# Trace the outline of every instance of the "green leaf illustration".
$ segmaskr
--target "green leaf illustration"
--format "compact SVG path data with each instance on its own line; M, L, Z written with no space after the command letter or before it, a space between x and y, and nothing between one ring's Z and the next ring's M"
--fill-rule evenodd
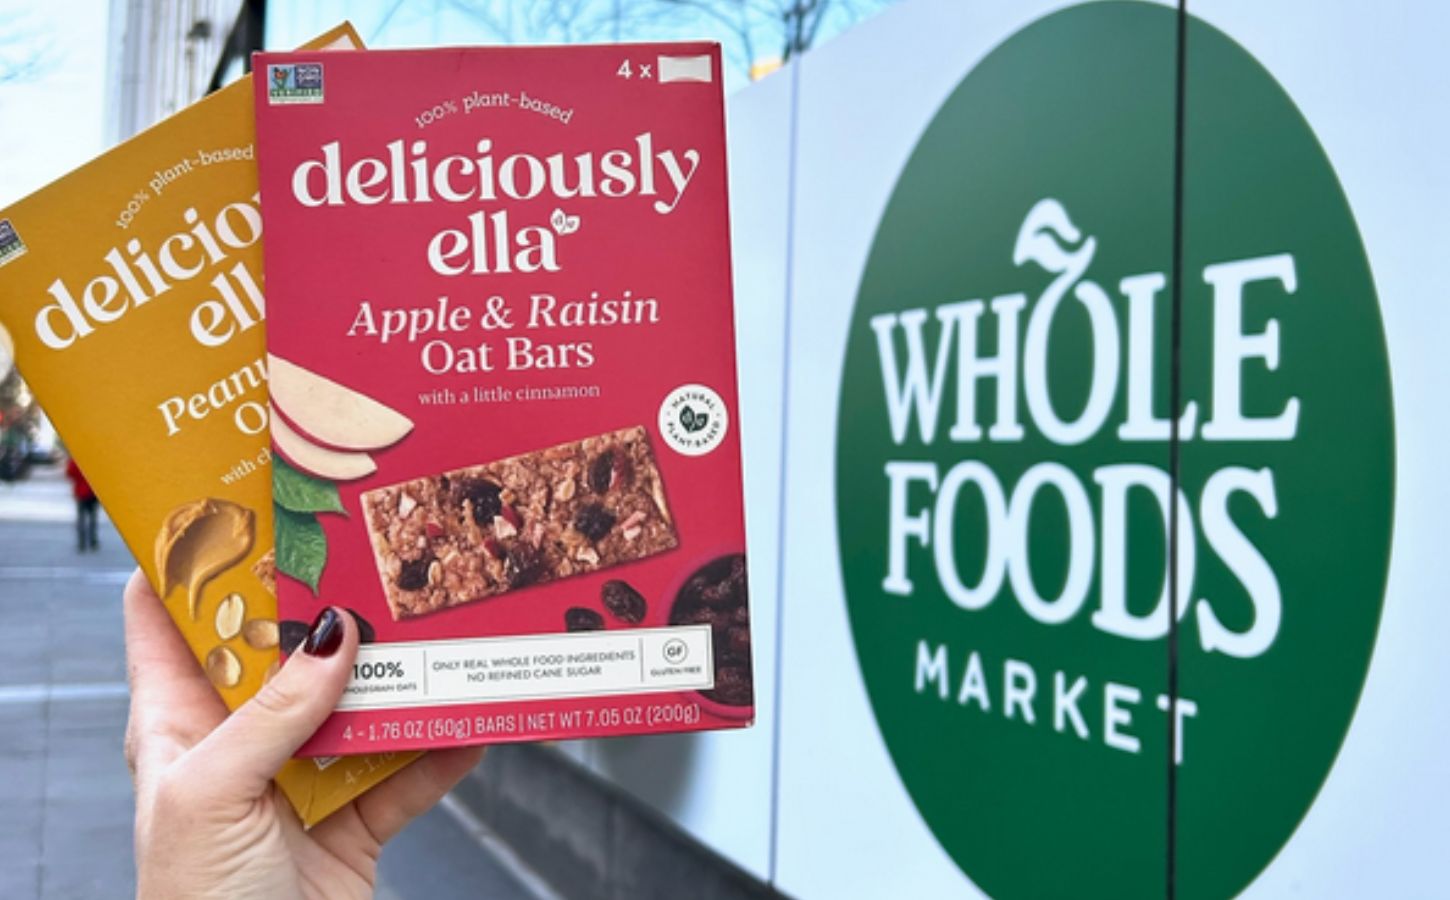
M704 429L709 421L709 417L708 413L700 413L695 418L693 431L700 431Z
M318 593L321 575L326 562L328 550L325 534L314 513L298 513L274 504L276 527L276 566L279 571L309 586L315 597Z
M682 425L687 432L693 432L695 429L695 414L692 408L687 405L682 409L679 417Z
M279 455L272 459L274 500L276 504L290 511L298 513L328 512L345 513L336 484L318 479L297 470L284 461Z

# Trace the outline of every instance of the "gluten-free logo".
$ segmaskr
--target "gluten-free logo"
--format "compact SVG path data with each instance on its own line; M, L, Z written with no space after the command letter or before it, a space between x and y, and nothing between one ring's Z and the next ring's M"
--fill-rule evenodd
M1179 897L1232 897L1263 871L1309 810L1351 723L1375 641L1389 561L1394 452L1388 363L1375 288L1353 217L1328 159L1301 114L1268 72L1231 39L1198 20L1189 20L1182 270L1173 272L1175 12L1151 3L1093 3L1048 16L1006 40L968 74L933 119L898 179L868 256L849 331L838 416L836 488L840 560L857 658L885 745L922 819L967 876L993 897L1161 897L1165 883L1168 766L1176 766ZM1169 694L1167 636L1171 610L1178 609L1178 691ZM1182 289L1181 352L1172 353L1172 279ZM1177 599L1168 598L1169 521L1176 518ZM1173 369L1182 377L1181 405L1169 408Z
M272 64L268 66L268 100L271 105L296 104L318 104L324 101L323 68L322 63L296 63L292 64Z
M25 254L27 250L26 246L9 220L0 218L0 266Z

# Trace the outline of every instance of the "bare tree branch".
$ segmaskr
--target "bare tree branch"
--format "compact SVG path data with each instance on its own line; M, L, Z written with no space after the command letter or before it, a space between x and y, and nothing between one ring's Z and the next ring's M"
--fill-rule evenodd
M743 72L750 72L755 64L766 61L757 55L761 47L780 47L778 58L786 62L815 45L829 20L832 32L877 12L894 0L626 0L603 3L581 0L448 0L448 5L469 17L497 43L569 43L655 36L667 26L694 23L719 36L730 60Z
M654 23L660 16L652 3L619 2L603 5L583 0L532 0L526 3L515 0L449 0L449 5L477 23L497 42L506 44L523 43L569 43L614 40Z
M757 61L754 44L749 23L747 3L740 3L738 7L736 33L740 41L745 61L744 65L745 71L750 72Z
M734 40L734 46L726 42L726 52L730 53L742 70L747 71L756 62L751 32L751 17L747 2L740 0L655 0L660 6L691 10L720 24ZM731 15L730 7L735 7L735 15Z

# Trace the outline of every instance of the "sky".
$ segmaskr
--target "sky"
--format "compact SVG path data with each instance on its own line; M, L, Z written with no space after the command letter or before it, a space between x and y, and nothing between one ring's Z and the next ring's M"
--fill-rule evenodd
M9 43L14 36L18 45L44 54L41 71L26 80L0 82L0 208L7 206L98 154L105 146L105 110L109 3L105 0L0 0L0 41L7 57L18 49Z

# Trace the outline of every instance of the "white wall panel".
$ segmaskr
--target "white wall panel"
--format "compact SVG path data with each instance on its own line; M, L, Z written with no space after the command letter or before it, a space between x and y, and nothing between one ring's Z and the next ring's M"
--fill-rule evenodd
M1443 645L1450 632L1446 555L1450 545L1441 516L1450 505L1450 479L1446 470L1446 392L1450 385L1450 270L1442 263L1450 246L1450 73L1444 65L1444 48L1450 36L1450 13L1442 4L1405 1L1379 3L1252 2L1248 0L1197 0L1189 9L1248 48L1293 98L1327 152L1357 220L1376 283L1387 337L1394 394L1397 455L1395 527L1390 576L1378 640L1358 712L1325 786L1294 836L1245 897L1446 897L1439 861L1450 842L1450 766L1445 762L1450 712L1443 695L1450 684L1450 658Z

